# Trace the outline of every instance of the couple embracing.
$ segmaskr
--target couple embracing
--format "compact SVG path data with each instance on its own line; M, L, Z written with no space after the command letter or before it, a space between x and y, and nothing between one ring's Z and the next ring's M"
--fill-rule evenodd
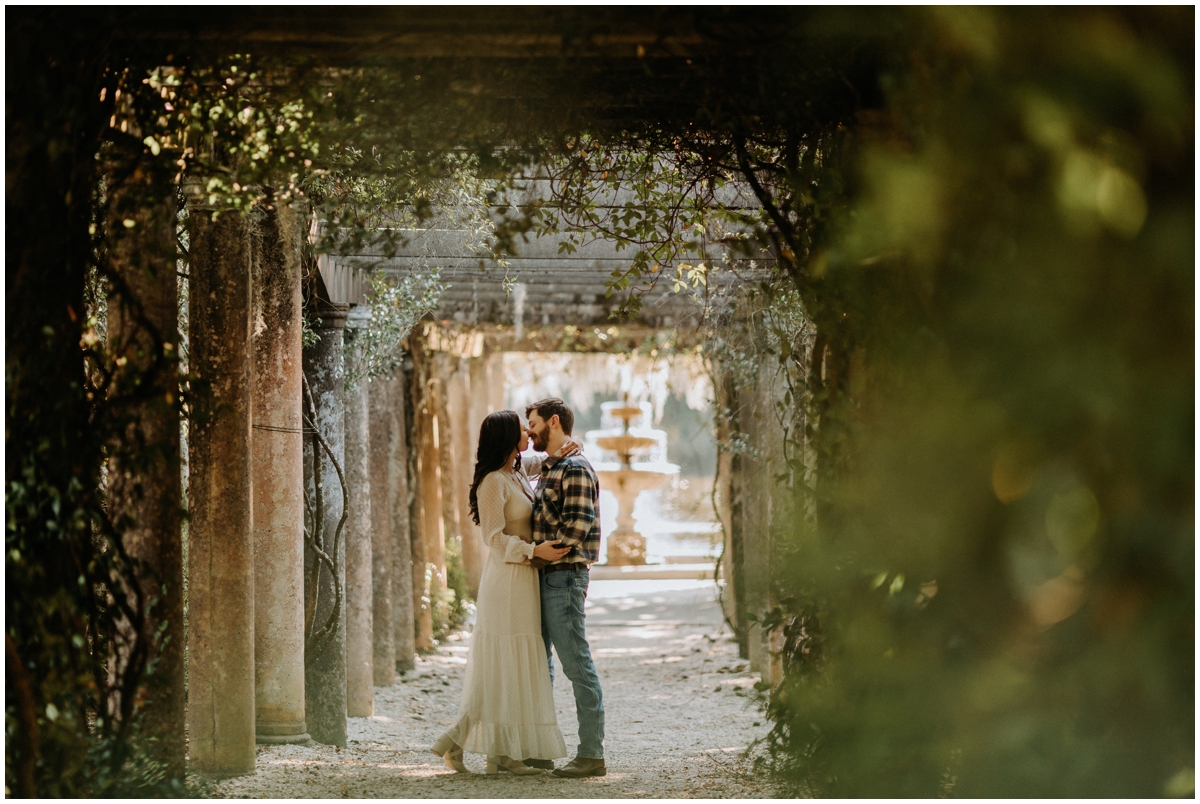
M589 565L598 558L600 538L597 476L571 435L575 416L561 399L548 398L527 407L527 428L514 411L500 411L486 416L481 427L475 472L469 496L471 514L480 527L488 553L479 587L477 620L471 639L458 722L432 746L453 771L468 773L462 761L463 750L487 755L487 773L537 774L547 769L562 777L604 776L606 772L603 756L604 713L600 686L584 631L584 606L589 580ZM568 755L558 726L552 692L553 666L552 647L573 687L579 726L578 756L557 770L551 761ZM522 456L530 440L544 458ZM536 492L530 485L530 477L538 477Z

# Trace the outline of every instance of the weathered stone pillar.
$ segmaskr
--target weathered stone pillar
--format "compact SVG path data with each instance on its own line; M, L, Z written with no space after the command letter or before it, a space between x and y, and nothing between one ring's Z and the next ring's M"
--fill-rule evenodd
M387 381L389 405L389 432L387 461L388 492L390 505L392 545L392 622L395 656L395 669L403 673L415 667L414 601L413 594L413 556L410 538L410 492L408 480L409 452L407 435L406 394L403 369L397 369L395 375Z
M719 569L722 586L722 601L725 614L731 623L740 623L737 605L737 594L733 558L734 552L731 510L732 488L732 455L727 449L719 449L717 457L717 470L716 489L717 513L721 522L724 543L723 556ZM717 441L719 445L729 443L731 433L727 418L717 413ZM729 409L727 404L719 395L717 405L720 410Z
M393 561L392 507L390 499L389 452L391 409L389 392L390 387L385 377L376 377L370 381L368 389L369 411L369 475L371 479L371 529L372 575L373 673L374 685L389 686L395 682L396 660L392 591Z
M778 487L775 477L781 469L779 449L783 436L772 409L772 379L775 375L774 367L764 362L760 367L754 385L738 389L738 427L755 451L755 459L735 461L733 471L736 495L740 502L740 512L741 570L740 577L743 587L739 602L745 612L754 614L760 622L770 605L769 597L775 498ZM764 634L758 622L748 624L746 631L746 655L752 669L768 674L769 665L768 642L770 634Z
M445 546L447 529L444 514L441 442L438 410L440 406L441 382L437 379L431 379L426 386L426 403L422 409L421 448L421 466L426 552L426 559L432 574L431 589L445 589Z
M473 429L477 440L479 424L470 419L470 363L466 358L454 360L453 372L448 377L446 407L447 417L451 424L451 445L447 452L453 457L453 505L456 512L461 544L461 555L471 597L477 596L484 556L480 530L471 517L469 510L469 491L473 476L475 457L471 433Z
M368 379L365 375L359 333L369 324L370 309L360 305L351 310L347 326L346 358L349 380L345 392L345 470L349 493L349 512L345 532L346 545L347 659L347 715L354 717L368 717L374 714L372 540L371 533L371 479L369 469L369 424Z
M166 764L168 775L180 778L185 770L185 706L181 510L180 431L176 402L179 387L176 252L176 194L170 173L149 164L129 170L134 154L124 155L129 160L116 165L110 175L107 225L109 263L125 288L109 298L108 333L110 349L126 361L113 378L112 392L116 400L133 393L137 401L121 405L115 412L129 420L125 437L115 445L109 468L109 512L114 522L128 517L132 524L121 537L128 554L143 564L138 586L144 608L151 601L139 639L149 640L148 658L155 662L155 672L145 680L144 730L158 740L145 745L151 756Z
M454 452L456 441L454 422L448 412L448 401L456 358L445 352L439 352L438 357L437 387L435 415L436 419L436 448L438 452L444 541L442 562L443 586L449 586L446 554L457 550L461 561L463 557L462 538L462 518L458 507L457 470L458 459Z
M486 394L488 409L488 413L506 409L507 405L506 392L506 381L503 362L503 354L494 352L486 357L486 371L487 377ZM524 419L524 409L516 412Z
M719 514L724 529L725 557L722 569L725 579L723 594L724 612L733 626L738 643L739 659L749 659L749 647L747 635L749 621L746 617L743 538L746 478L743 473L744 460L740 451L718 450L718 490ZM713 368L716 379L714 388L718 444L728 444L733 434L738 432L742 401L739 395L736 379L730 374L729 366L719 363Z
M428 566L428 547L425 529L426 516L423 487L426 481L421 478L418 464L418 471L413 483L416 495L411 511L411 529L410 540L411 554L414 645L415 652L419 653L432 650L436 647L433 641L432 616L431 602L428 593L426 578Z
M304 349L304 372L309 385L311 403L306 402L306 431L313 429L305 438L305 485L311 513L305 512L309 546L305 553L305 669L306 717L309 733L317 742L344 747L346 743L346 559L344 509L344 357L343 336L348 307L315 300L319 340L313 347ZM315 550L324 552L324 560Z
M253 306L251 322L254 372L252 441L254 552L256 740L261 744L303 743L309 740L305 716L304 630L304 480L302 398L302 307L300 254L301 234L295 211L288 205L268 206L256 227L252 278Z
M426 467L430 466L427 443L431 441L429 430L427 368L419 342L413 350L414 367L410 380L412 415L410 446L415 459L411 464L410 483L412 487L411 526L414 632L415 648L417 652L432 650L435 646L433 642L430 600L427 593L426 575L429 563L430 526L440 528L440 498L434 496L435 504L431 508L428 502L430 495L438 495L438 483L427 476Z
M190 761L194 770L213 775L245 774L255 769L254 612L250 441L252 404L250 362L250 259L246 220L242 215L228 211L214 219L208 210L193 210L190 216L190 267L189 366L193 379L194 407L189 432L189 483L188 712Z
M479 433L483 419L493 411L489 397L492 378L489 371L490 356L469 359L469 381L467 403L467 425L466 434L468 439L466 450L467 459L464 473L469 493L469 486L473 479L474 467L477 456ZM486 555L479 526L474 523L468 510L464 515L467 531L471 533L477 544L477 549L480 556L480 577ZM468 578L473 596L477 596L479 580L468 571ZM517 412L523 419L524 411Z

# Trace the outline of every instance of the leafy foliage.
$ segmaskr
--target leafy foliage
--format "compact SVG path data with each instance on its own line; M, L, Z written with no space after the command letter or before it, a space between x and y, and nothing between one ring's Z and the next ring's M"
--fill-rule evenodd
M474 608L468 588L468 580L462 561L460 539L450 539L446 541L445 556L445 587L433 585L432 569L427 574L426 593L430 600L434 639L440 641L450 634L461 630L465 625Z
M640 309L642 296L664 281L675 291L700 289L707 291L710 274L729 262L729 242L748 238L747 225L754 218L743 209L749 199L740 198L731 177L709 170L697 155L683 148L667 151L653 146L642 148L619 136L602 139L582 136L562 144L563 154L547 153L530 183L547 185L546 191L522 209L537 223L534 230L539 236L558 235L560 254L572 254L592 242L601 240L630 253L628 265L614 270L606 287L607 296L626 291L618 315L632 315Z
M852 191L830 224L825 246L799 267L845 318L839 329L853 351L842 393L830 399L846 435L839 470L819 477L836 515L803 524L782 545L777 583L800 619L820 612L820 662L792 655L787 679L771 696L774 748L786 773L809 789L840 795L1162 795L1186 784L1193 754L1193 579L1191 310L1192 194L1189 165L1193 103L1180 55L1192 46L1175 35L1170 15L943 11L914 15L905 61L890 75L889 126L859 135L845 180ZM831 331L819 309L810 308L820 337Z
M421 318L436 308L437 302L446 285L441 282L439 272L435 268L427 274L413 274L403 277L395 285L377 273L372 279L373 294L370 301L371 321L356 337L356 348L361 349L361 355L346 375L346 387L352 387L365 379L390 376L403 362L403 342Z

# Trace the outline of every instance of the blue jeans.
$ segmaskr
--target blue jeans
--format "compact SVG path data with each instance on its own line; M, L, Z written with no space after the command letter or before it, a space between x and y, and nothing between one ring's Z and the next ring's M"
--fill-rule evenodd
M599 681L586 639L584 625L584 604L589 583L589 572L585 569L571 571L540 572L542 630L552 682L554 674L554 665L551 653L552 646L557 653L564 672L573 685L579 728L578 757L603 759L604 711Z

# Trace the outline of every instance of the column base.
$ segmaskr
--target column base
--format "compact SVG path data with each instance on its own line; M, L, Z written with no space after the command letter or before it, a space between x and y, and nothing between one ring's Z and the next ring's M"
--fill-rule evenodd
M306 744L313 741L307 730L306 723L302 721L298 723L256 723L256 744L278 745L287 744Z
M256 734L256 744L265 745L316 745L315 741L306 732L298 735L281 736Z

